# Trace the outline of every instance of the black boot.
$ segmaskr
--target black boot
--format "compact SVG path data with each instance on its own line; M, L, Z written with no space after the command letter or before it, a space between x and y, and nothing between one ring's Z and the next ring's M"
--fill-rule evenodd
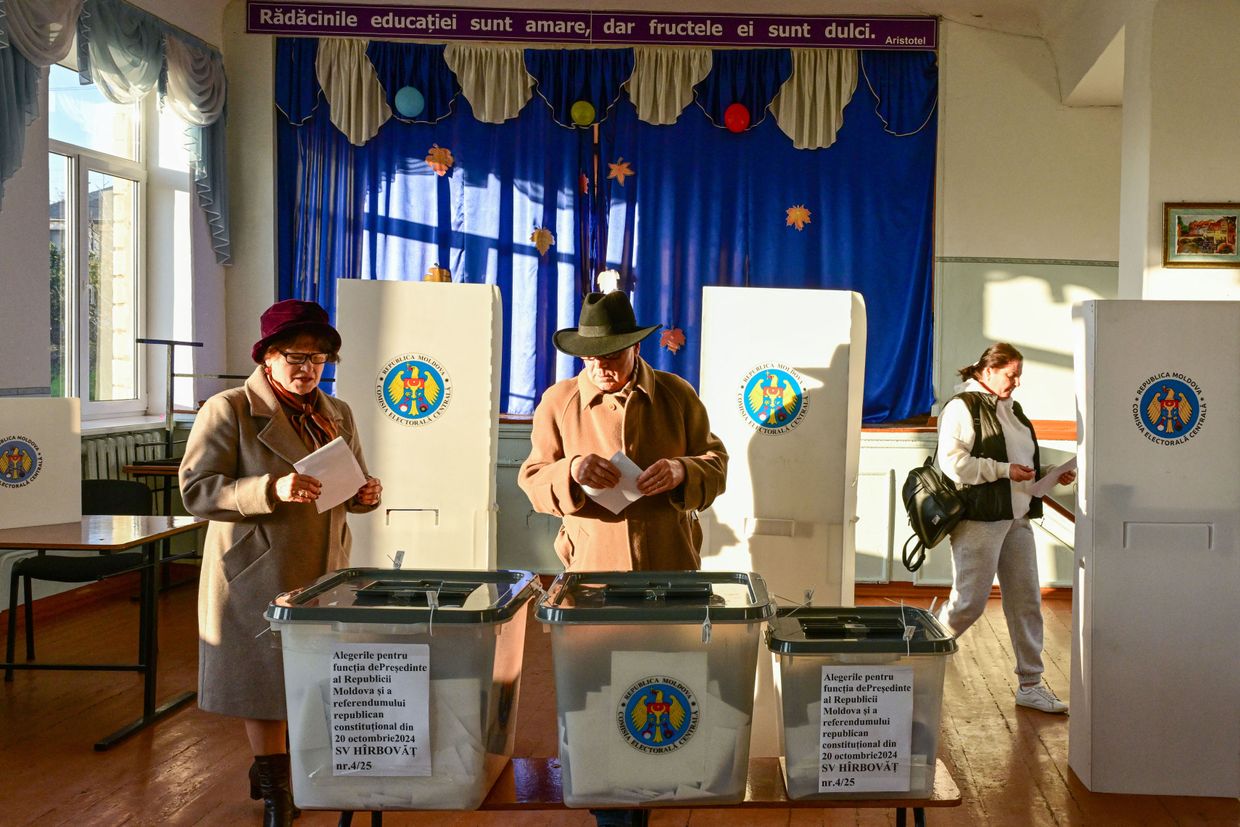
M264 800L263 827L291 827L294 816L294 810L290 785L290 769L289 754L277 754L257 756L255 762L259 791Z
M258 763L256 759L249 769L248 773L249 785L249 794L251 799L256 800L263 798L263 796L260 788ZM293 807L293 818L299 817L302 814L300 809L295 804Z

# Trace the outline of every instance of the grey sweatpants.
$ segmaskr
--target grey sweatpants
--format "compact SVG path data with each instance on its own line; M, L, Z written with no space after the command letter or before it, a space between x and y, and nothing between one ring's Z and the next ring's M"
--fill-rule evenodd
M960 637L982 614L989 598L994 578L998 575L1002 598L1002 606L1016 660L1016 672L1022 685L1037 683L1042 675L1043 624L1035 543L1029 519L987 522L962 520L950 534L953 566L953 585L949 600L937 616L955 634Z

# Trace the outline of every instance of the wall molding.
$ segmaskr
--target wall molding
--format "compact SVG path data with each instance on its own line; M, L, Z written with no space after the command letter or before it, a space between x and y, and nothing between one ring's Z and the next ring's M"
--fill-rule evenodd
M941 256L934 260L939 263L967 263L1000 264L1046 265L1065 266L1080 266L1119 267L1119 261L1101 260L1082 260L1027 258L1000 258Z

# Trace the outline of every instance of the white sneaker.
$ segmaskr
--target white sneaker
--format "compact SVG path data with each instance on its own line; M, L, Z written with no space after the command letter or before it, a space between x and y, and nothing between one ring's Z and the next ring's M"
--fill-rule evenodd
M1059 699L1049 687L1042 681L1037 684L1029 687L1020 687L1016 694L1016 705L1026 707L1049 713L1059 714L1068 712L1068 705Z

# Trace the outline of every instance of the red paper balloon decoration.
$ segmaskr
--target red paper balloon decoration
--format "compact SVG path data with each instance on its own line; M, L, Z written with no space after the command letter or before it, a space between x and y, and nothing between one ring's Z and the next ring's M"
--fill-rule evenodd
M733 133L739 133L744 131L749 127L750 121L750 113L746 106L740 103L733 103L726 108L724 114L724 120L726 128Z

